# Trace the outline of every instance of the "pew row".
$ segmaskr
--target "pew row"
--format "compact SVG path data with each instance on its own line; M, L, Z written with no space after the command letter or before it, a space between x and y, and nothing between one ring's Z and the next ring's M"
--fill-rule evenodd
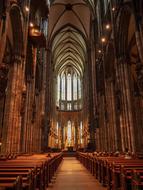
M58 167L62 160L62 153L53 153L49 154L37 154L29 156L23 155L24 156L19 156L14 159L12 159L0 160L0 190L36 190L45 190L48 186Z
M138 159L133 158L127 159L123 156L107 156L101 155L103 156L98 156L92 153L87 153L77 152L77 158L91 173L103 186L107 187L108 190L143 190L143 159Z

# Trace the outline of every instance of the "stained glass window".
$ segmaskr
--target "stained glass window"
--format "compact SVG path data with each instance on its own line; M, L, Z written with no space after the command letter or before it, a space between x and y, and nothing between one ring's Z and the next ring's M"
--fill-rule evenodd
M62 88L61 90L62 96L62 100L65 100L65 73L62 77L62 86L61 84Z
M69 111L81 109L81 96L82 92L81 79L78 73L73 69L65 69L62 73L58 75L57 80L57 104L61 110L65 110Z
M73 99L76 100L77 100L77 75L75 73L73 76Z
M67 77L67 100L70 101L72 100L72 83L70 82L72 82L71 78L71 74L68 74Z
M58 74L57 81L57 103L59 106L60 94L60 76Z
M78 88L79 92L78 90L79 99L81 99L81 81L79 77L78 78Z

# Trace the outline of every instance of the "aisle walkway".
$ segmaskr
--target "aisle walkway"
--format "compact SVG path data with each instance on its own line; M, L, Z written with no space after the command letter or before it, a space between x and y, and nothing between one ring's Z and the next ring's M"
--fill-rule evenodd
M106 190L106 188L103 188L95 179L80 163L76 158L72 157L65 157L60 167L59 168L55 178L55 180L50 186L48 189L49 190Z

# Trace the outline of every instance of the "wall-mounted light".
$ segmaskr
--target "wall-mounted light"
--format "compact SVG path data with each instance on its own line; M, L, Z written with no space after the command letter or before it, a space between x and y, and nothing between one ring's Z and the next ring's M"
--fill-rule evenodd
M108 30L112 27L111 26L110 24L106 24L105 28Z
M28 10L30 10L28 6L25 6L25 11L28 12L30 11Z
M106 42L106 38L104 37L102 37L101 40L102 43L105 43Z
M39 33L39 30L38 29L34 29L35 34L36 33Z
M31 33L32 36L40 36L41 34L42 33L38 30L40 29L34 28L32 28L30 33Z
M31 21L29 24L30 27L33 27L34 25Z
M116 10L115 7L112 7L112 11L114 12Z
M98 53L102 53L102 52L99 48Z

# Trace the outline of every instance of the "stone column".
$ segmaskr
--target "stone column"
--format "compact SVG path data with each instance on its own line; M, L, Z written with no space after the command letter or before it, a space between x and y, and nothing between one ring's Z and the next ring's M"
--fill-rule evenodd
M66 103L64 103L65 108L63 109L67 110L67 73L65 75L65 101ZM62 91L61 90L61 92L62 92Z
M64 132L63 123L61 126L61 147L63 150L64 146Z
M90 142L92 146L92 148L95 148L95 132L94 117L94 110L93 106L94 108L93 102L94 104L93 98L94 100L93 93L93 84L92 67L93 63L91 59L91 47L89 47L88 50L87 55L88 53L88 77L89 83L86 85L90 85L88 87L89 105L88 104L89 117L89 128L90 138Z
M29 76L29 78L27 82L27 87L26 104L26 108L24 122L25 120L24 127L24 134L23 143L24 141L23 147L23 151L26 152L31 152L32 138L31 138L33 133L33 136L35 132L32 130L35 130L34 125L33 127L35 120L36 109L35 96L35 76L36 60L37 51L35 48L33 51L33 58L34 56L33 65L33 76Z
M73 81L74 83L73 78L74 78L73 75L74 74L72 70L71 77L71 91L72 95L71 100L72 98L71 105L71 109L74 110L74 90Z
M109 147L109 151L116 151L118 149L117 144L117 139L116 126L116 122L115 105L115 98L113 85L113 81L111 79L107 79L106 84L106 94L107 102L106 100L107 106L106 110L107 108L108 117L107 115L108 119L107 117L108 123L108 135Z
M133 99L134 99L133 108L133 112L135 120L134 132L135 134L135 152L141 153L139 152L143 153L143 148L142 150L143 144L143 137L142 139L143 135L143 99L140 95L136 95Z
M130 149L129 150L134 152L135 148L134 139L134 127L133 114L132 110L131 95L130 77L129 76L130 65L124 59L119 63L119 67L120 81L120 85L122 96L121 95L122 101L122 112L120 118L121 135L122 141L122 147L123 151L124 151L126 147Z
M104 98L105 99L104 95L102 95L100 96L98 102L99 100L99 140L100 146L99 144L100 150L101 151L105 151L106 147L107 149L106 139L107 141L106 137L106 133L105 118L105 102Z
M74 122L75 132L75 148L78 149L78 143L79 145L78 138L80 141L80 137L78 131L79 127L76 121Z
M22 69L22 63L21 65L22 60L21 56L17 55L15 55L14 58L14 62L9 71L8 78L8 82L6 96L5 107L4 120L3 125L4 125L3 129L2 146L2 152L19 152L20 150L20 143L21 123L21 114L20 116L21 107L22 87L23 82L22 77L23 70Z

